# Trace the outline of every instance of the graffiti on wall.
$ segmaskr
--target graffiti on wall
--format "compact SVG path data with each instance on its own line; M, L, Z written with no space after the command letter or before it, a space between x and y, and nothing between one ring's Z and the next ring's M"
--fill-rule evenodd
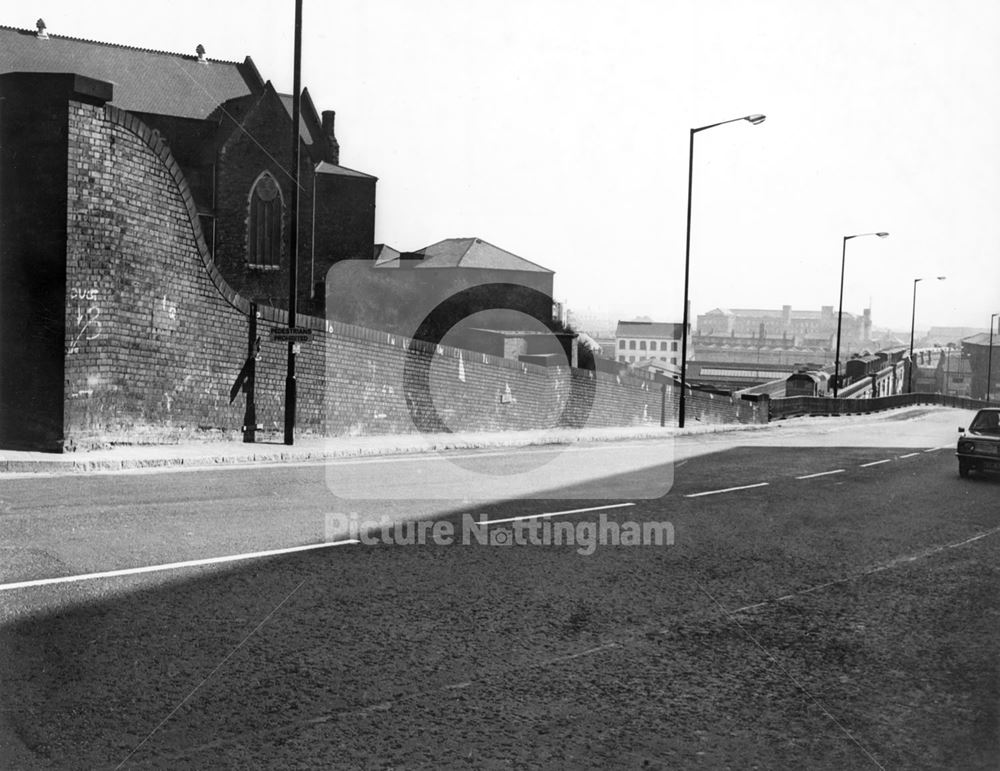
M70 329L71 341L66 354L73 354L79 352L81 342L94 340L100 337L102 324L100 320L101 308L98 304L97 288L85 288L71 287L69 297L69 309L74 322Z

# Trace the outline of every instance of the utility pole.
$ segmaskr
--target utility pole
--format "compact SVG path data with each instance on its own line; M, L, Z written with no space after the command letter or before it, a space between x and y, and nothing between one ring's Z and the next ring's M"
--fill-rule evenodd
M295 6L294 55L292 132L292 188L289 217L289 285L288 326L290 330L295 329L297 310L298 224L299 192L300 144L299 128L300 118L302 10L302 0L296 0ZM284 444L290 445L294 444L294 433L297 393L295 370L295 342L289 339L288 344L285 398Z

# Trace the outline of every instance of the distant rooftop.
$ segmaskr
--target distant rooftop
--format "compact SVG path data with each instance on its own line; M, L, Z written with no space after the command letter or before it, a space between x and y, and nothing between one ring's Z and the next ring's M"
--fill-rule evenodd
M616 337L653 338L680 339L682 335L683 323L635 321L618 321L616 332Z
M706 316L720 315L729 316L739 316L747 318L769 318L780 319L784 317L784 309L776 309L730 308L732 309L716 308L701 315ZM823 318L824 311L790 309L790 318L798 320L818 320ZM846 318L855 318L855 314L845 311L842 315Z
M383 245L376 247L376 267L398 267L401 260L411 261L413 268L467 268L550 273L554 272L539 265L493 245L479 238L470 237L446 239L414 252L400 253L390 247Z

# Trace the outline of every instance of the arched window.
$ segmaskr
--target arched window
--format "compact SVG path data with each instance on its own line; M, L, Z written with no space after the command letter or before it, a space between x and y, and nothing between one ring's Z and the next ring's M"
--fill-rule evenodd
M248 230L247 247L248 263L250 267L265 269L278 269L280 262L282 235L282 222L283 202L280 189L275 180L269 173L264 172L257 179L250 193L249 202Z

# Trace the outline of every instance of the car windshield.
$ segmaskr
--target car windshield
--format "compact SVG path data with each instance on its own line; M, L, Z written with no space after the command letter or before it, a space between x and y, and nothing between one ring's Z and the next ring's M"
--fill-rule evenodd
M993 410L989 411L984 410L978 413L970 426L970 430L979 433L985 433L1000 434L1000 411Z

